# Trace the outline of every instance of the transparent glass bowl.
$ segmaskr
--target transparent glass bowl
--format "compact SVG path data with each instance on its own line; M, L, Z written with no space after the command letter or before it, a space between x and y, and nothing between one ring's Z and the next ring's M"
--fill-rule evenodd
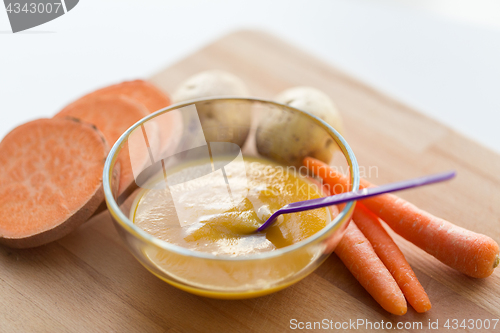
M240 256L217 255L189 250L156 238L135 225L130 218L142 190L148 187L148 180L158 173L204 156L208 142L211 147L218 145L219 154L234 153L234 146L241 152L242 156L263 157L286 166L299 167L302 158L309 155L327 161L330 165L349 173L351 191L359 188L359 170L354 154L341 135L325 122L303 111L284 105L260 99L227 97L198 100L171 106L157 112L141 120L125 132L112 148L105 164L103 181L106 201L120 235L135 258L157 277L178 288L199 295L217 298L236 299L260 296L285 288L307 276L327 258L340 240L351 217L355 202L350 202L338 208L340 213L324 228L312 236L296 244L269 252ZM306 173L303 167L300 172Z

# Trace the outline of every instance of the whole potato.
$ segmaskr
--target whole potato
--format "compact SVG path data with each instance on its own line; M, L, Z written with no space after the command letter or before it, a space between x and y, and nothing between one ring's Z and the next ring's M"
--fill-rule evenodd
M241 147L244 143L248 134L251 121L251 113L248 105L234 101L220 102L209 102L197 102L196 106L205 137L208 142L232 142L237 144ZM220 70L208 70L190 77L179 86L172 97L174 103L178 103L194 99L222 96L247 97L250 95L248 89L242 80L230 73ZM193 119L184 119L189 123Z
M303 117L296 116L285 110L274 112L270 115L265 115L259 123L256 134L256 144L258 152L262 155L277 160L282 163L301 167L303 158L310 156L328 163L332 158L335 151L339 149L335 141L327 135L325 131L315 124L305 121ZM342 121L339 111L331 99L325 94L317 89L310 87L296 87L284 91L275 97L276 101L310 113L322 119L340 132L342 131Z

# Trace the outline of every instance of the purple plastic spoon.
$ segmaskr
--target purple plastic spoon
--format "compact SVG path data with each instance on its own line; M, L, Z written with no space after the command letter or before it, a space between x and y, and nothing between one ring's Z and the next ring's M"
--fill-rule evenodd
M456 176L455 170L441 173L426 176L387 184L380 186L367 188L355 191L309 200L291 203L274 212L256 231L259 232L264 230L273 224L273 223L279 215L315 209L343 203L354 200L363 199L381 194L403 190L448 180Z

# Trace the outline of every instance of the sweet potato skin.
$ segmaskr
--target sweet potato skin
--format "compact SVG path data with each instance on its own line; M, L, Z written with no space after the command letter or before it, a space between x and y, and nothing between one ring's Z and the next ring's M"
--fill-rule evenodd
M89 219L100 205L104 202L104 197L103 186L101 184L89 201L65 221L57 226L44 232L27 237L21 238L6 238L0 237L0 244L13 248L21 249L37 247L57 240L67 235Z

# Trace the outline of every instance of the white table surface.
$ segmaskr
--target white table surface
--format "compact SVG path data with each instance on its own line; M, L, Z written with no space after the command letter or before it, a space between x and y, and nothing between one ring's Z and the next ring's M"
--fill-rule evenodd
M0 139L16 125L31 119L51 116L72 100L99 87L124 80L146 77L227 33L240 28L253 28L267 31L287 40L422 112L438 120L500 153L500 6L498 1L405 0L266 1L245 1L83 0L72 11L55 20L21 33L11 34L6 12L0 7Z

